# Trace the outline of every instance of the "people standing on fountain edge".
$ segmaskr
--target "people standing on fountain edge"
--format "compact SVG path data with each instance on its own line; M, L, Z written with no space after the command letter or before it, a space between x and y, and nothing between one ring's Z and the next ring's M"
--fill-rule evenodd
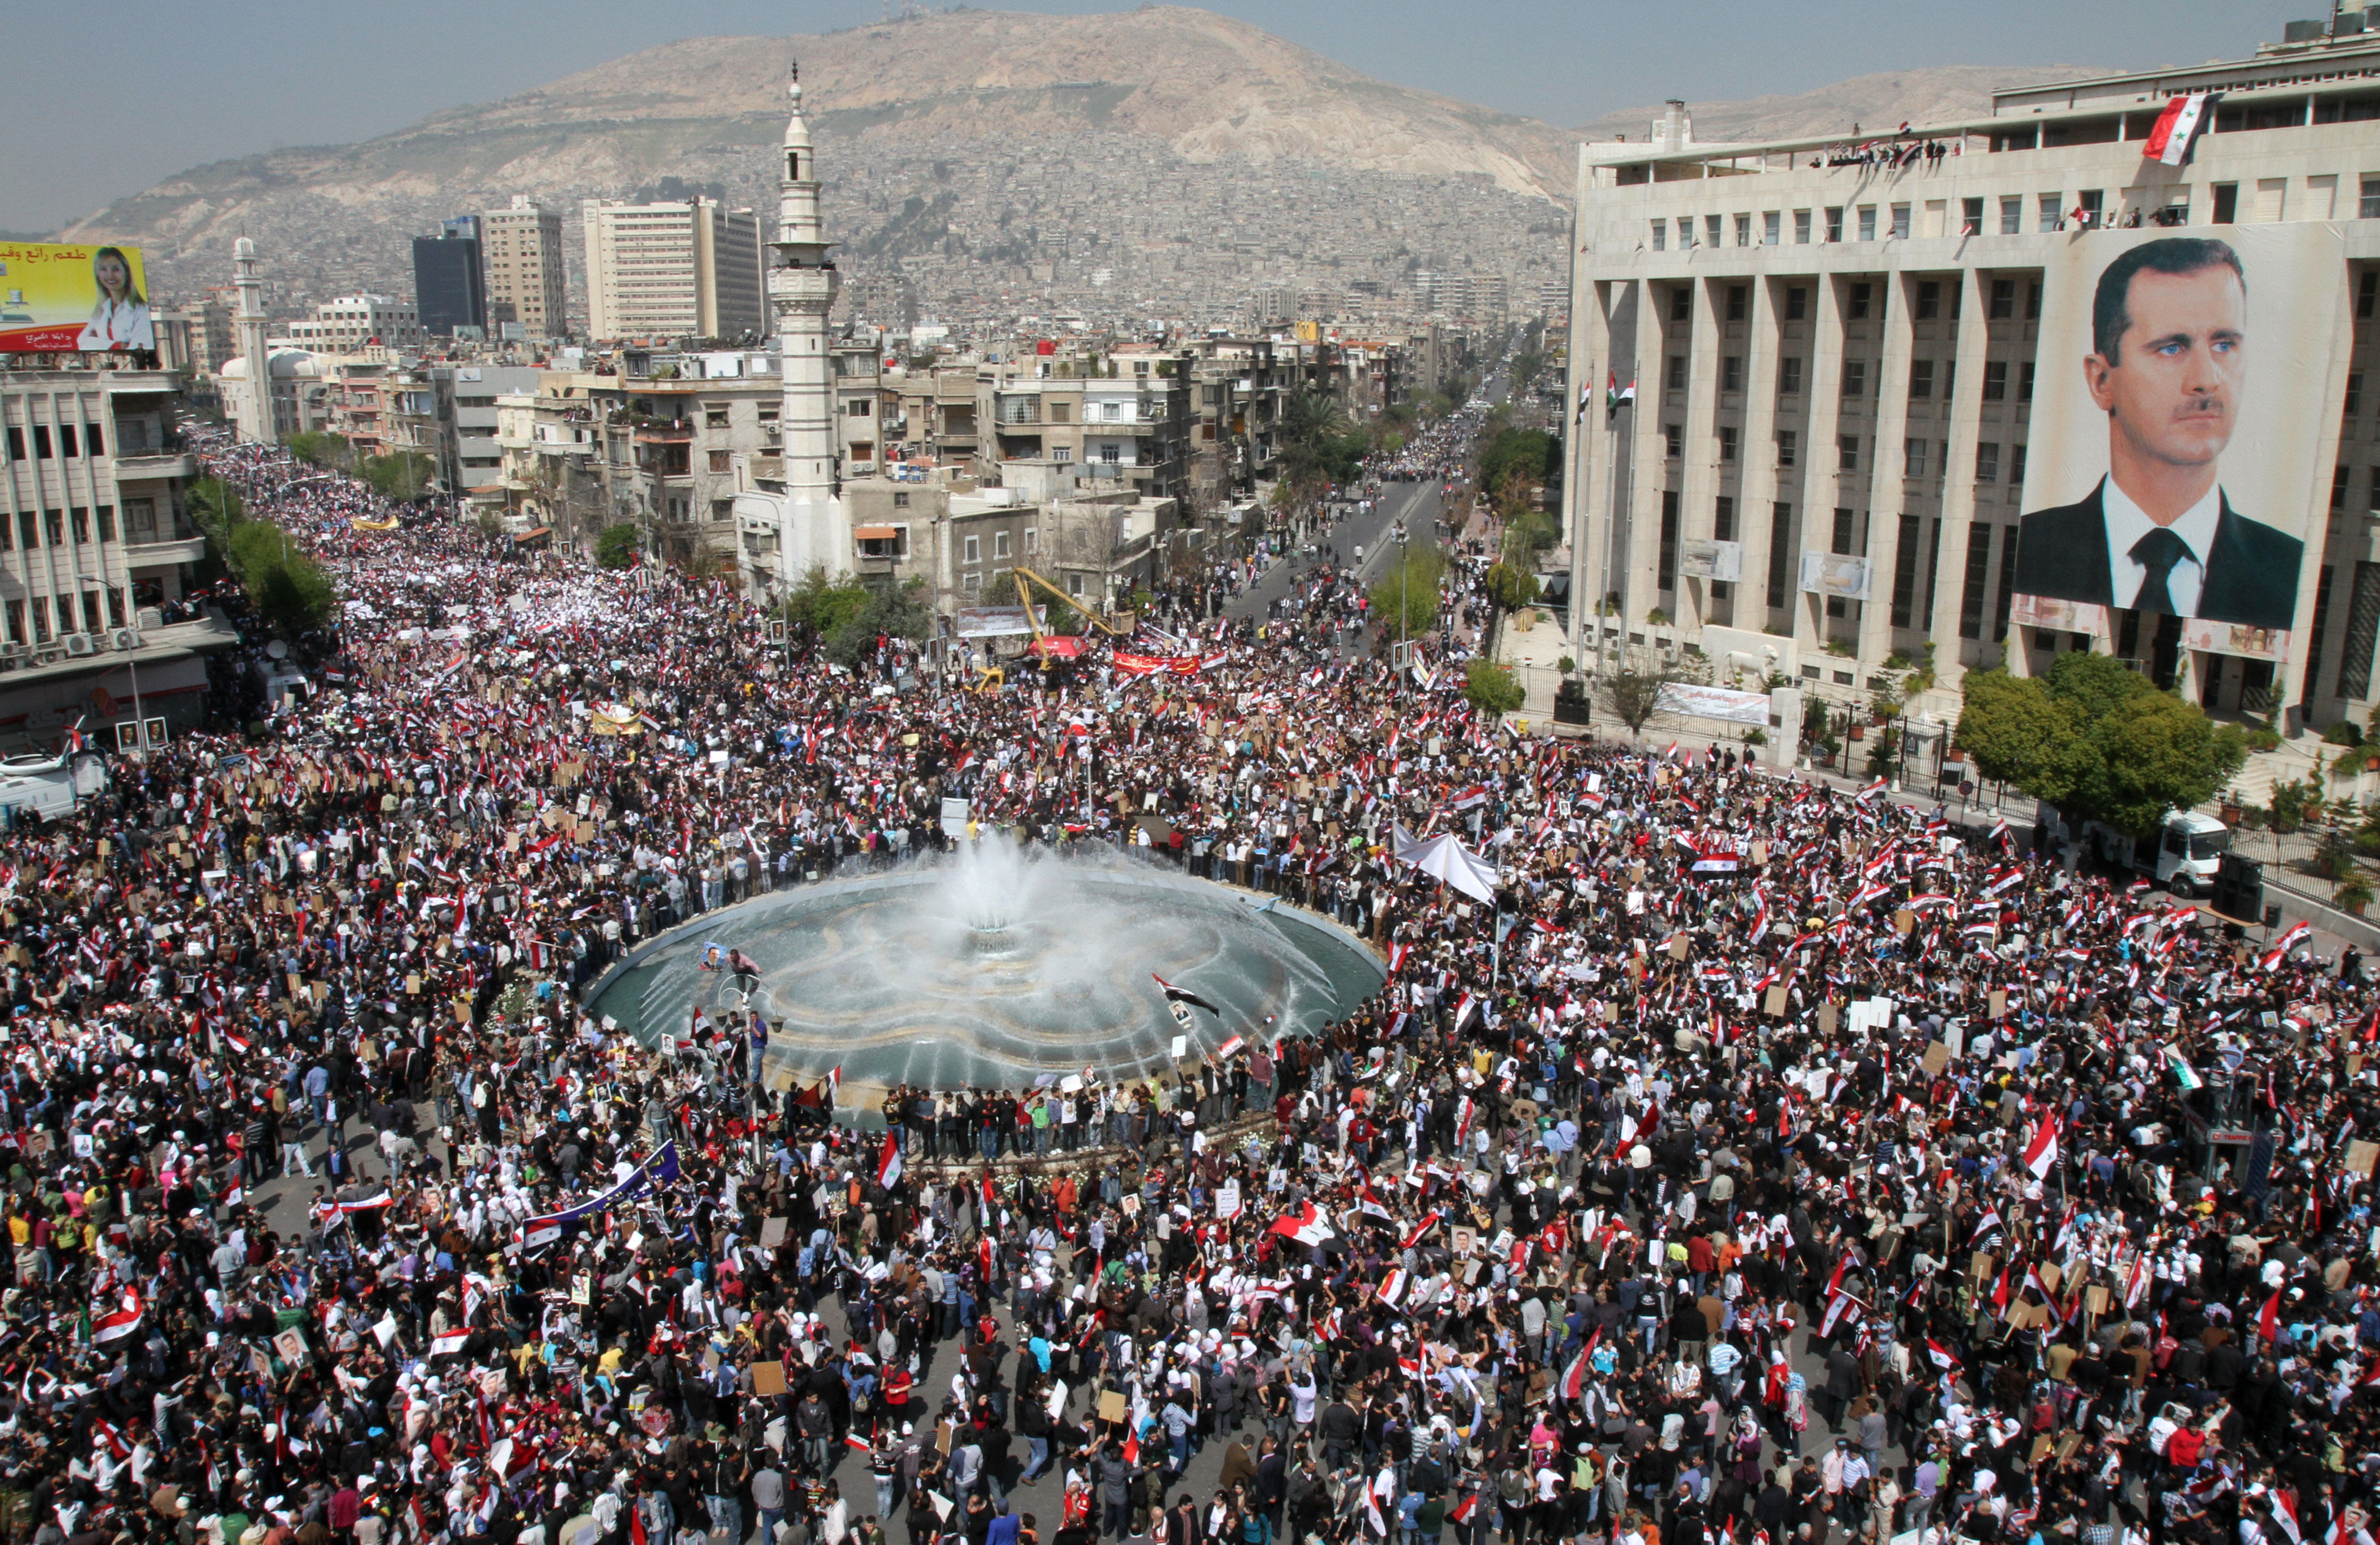
M201 437L208 466L339 574L337 630L292 640L312 690L268 706L255 685L264 628L232 585L176 597L242 630L207 666L206 718L63 817L6 833L6 1266L0 1446L16 1525L37 1543L682 1545L705 1530L773 1545L989 1544L1051 1525L1058 1540L1661 1543L2370 1541L2380 1305L2370 1177L2380 1002L2301 931L2244 956L2193 917L1920 811L1732 764L1516 739L1462 699L1466 610L1484 604L1485 554L1453 559L1425 682L1344 653L1363 594L1330 563L1303 569L1265 635L1232 612L1263 572L1234 559L1164 582L1143 615L1217 663L1187 675L1118 676L1111 653L990 694L959 691L897 638L784 652L725 588L650 566L628 577L514 552L452 520L358 531L392 510L358 485ZM1169 827L1189 869L1338 913L1382 950L1388 984L1344 1020L1169 1080L1106 1076L1076 1092L893 1091L894 1139L840 1122L822 1068L754 1100L750 1011L706 1008L684 1040L648 1046L580 1002L606 963L693 911L726 853L759 851L755 888L783 888L938 847L946 793L983 827L1063 847ZM1391 864L1388 842L1437 818L1495 852L1494 907ZM634 704L640 734L589 737L573 704ZM1451 428L1422 453L1437 478L1463 454Z

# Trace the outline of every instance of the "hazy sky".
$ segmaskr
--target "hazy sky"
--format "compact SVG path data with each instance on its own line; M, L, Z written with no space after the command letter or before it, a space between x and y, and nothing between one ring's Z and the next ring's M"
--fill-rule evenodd
M650 45L695 35L810 33L880 19L882 0L410 0L393 6L270 0L112 0L104 6L33 5L13 7L0 62L0 141L10 147L0 180L0 229L44 231L197 163L291 145L347 142L395 130L441 109L494 99ZM2041 0L1911 6L1904 0L1711 0L1681 6L1637 0L1213 0L1212 6L1377 77L1565 125L1675 94L1693 101L1796 92L1860 73L1937 64L2155 66L2245 55L2293 17L2327 14L2327 0L2163 0L2154 7ZM1095 0L1016 0L1015 8L1066 14L1124 8Z

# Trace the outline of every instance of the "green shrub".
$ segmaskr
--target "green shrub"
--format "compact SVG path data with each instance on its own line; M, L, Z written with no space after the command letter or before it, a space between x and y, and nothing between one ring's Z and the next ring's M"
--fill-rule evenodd
M640 532L633 524L621 523L604 527L598 535L595 544L595 555L599 565L608 569L625 569L636 565L640 546Z
M2331 724L2325 731L2323 737L2324 743L2351 747L2362 745L2362 731L2350 721L2343 719Z

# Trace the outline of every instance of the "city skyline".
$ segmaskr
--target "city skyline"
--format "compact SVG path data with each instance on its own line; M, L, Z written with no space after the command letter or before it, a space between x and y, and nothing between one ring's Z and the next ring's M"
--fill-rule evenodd
M278 0L236 0L200 12L135 3L118 11L178 67L146 87L140 114L89 115L74 76L41 66L75 49L64 12L40 10L20 21L9 63L0 63L0 123L18 143L44 145L0 190L0 230L45 233L196 164L298 145L346 143L398 129L442 111L498 99L659 43L707 35L815 33L878 22L881 6L832 0L771 6L727 0L690 16L594 0L568 6L539 2L494 10L433 3L408 10L407 29L392 32L375 13L299 12ZM2128 68L2245 54L2308 6L2264 0L2244 6L2196 0L2166 7L2146 42L2127 15L2026 0L1933 18L1921 32L1879 0L1849 0L1814 15L1755 14L1741 18L1730 50L1709 51L1704 30L1658 28L1647 13L1602 3L1563 8L1540 0L1469 11L1329 0L1285 8L1231 1L1208 6L1381 79L1571 127L1670 93L1715 101L1804 91L1861 74L1945 65L2039 66L2053 61ZM1125 7L1071 0L1002 8L1072 16ZM70 139L55 134L62 121L81 125Z

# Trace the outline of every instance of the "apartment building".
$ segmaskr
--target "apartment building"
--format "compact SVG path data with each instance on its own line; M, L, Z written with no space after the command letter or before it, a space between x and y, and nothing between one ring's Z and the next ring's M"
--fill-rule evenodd
M1011 570L1031 569L1087 607L1105 610L1160 577L1165 550L1177 524L1179 501L1093 484L1061 483L1048 496L1038 488L981 487L971 477L946 472L916 483L872 477L845 484L840 493L851 513L858 556L853 571L864 580L895 585L923 579L940 614L948 617L967 607L1016 605Z
M499 337L507 323L518 326L522 337L534 340L562 337L565 333L566 265L560 212L526 195L514 195L507 209L482 211L480 217L485 251L486 292L490 320Z
M1579 658L1697 646L1728 676L1774 670L1846 703L1893 684L1892 668L1933 653L1937 686L1920 706L1951 718L1964 670L1998 666L2035 673L2070 648L2112 653L2218 712L2287 713L2320 724L2368 711L2380 603L2380 401L2369 394L2380 263L2380 38L2345 35L2267 46L2251 59L2000 91L1987 117L1918 127L1882 140L1698 145L1678 103L1646 140L1581 147L1568 360L1587 406L1572 415L1567 486L1576 593L1606 597L1616 615L1572 608ZM2024 515L2089 500L2111 464L2107 412L2085 396L2094 301L2120 255L2163 237L2210 238L2244 261L2244 303L2249 332L2237 434L2219 463L2225 499L2303 547L2302 573L2272 577L2279 602L2170 616L2143 590L2119 596L2103 554L2095 582L2053 576L2046 545L2020 592L2018 530ZM2168 110L2203 115L2203 132L2175 138ZM2220 553L2189 556L2190 596ZM1607 386L1633 384L1633 405L1607 406Z
M748 209L728 211L712 199L698 197L689 200L637 205L619 200L591 199L581 202L590 332L597 339L735 339L759 336L766 328L759 218Z
M978 421L990 425L991 439L978 458L989 473L1016 463L1080 468L1082 479L1141 496L1171 498L1187 491L1192 435L1192 361L1185 356L1122 349L1102 360L1093 356L1063 357L1033 356L986 367L978 373Z
M395 351L422 348L431 337L415 305L384 295L359 293L317 304L312 317L281 323L280 335L291 344L315 353L360 354L372 345Z
M95 745L128 750L158 742L201 721L207 690L202 653L236 642L234 631L212 620L167 624L163 609L181 601L205 546L188 521L185 499L199 466L176 430L181 385L174 372L129 368L0 372L0 750L55 749L68 727L78 725Z

